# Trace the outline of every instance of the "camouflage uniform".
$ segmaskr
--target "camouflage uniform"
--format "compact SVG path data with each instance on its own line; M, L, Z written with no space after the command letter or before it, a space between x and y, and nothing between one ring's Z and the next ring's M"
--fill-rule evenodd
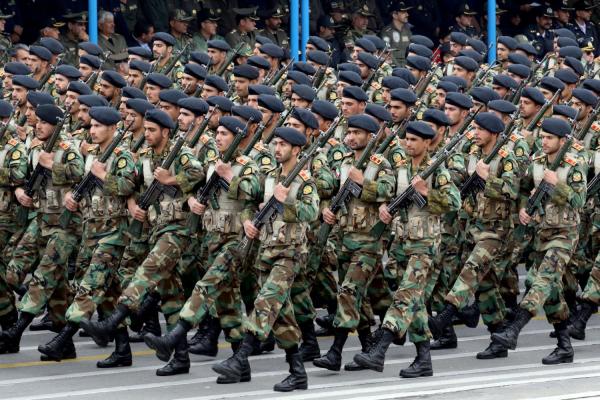
M395 66L405 66L405 59L407 50L410 43L410 39L412 35L411 31L408 25L405 23L399 31L392 23L383 28L380 34L381 38L387 43L392 50L391 54L394 67Z

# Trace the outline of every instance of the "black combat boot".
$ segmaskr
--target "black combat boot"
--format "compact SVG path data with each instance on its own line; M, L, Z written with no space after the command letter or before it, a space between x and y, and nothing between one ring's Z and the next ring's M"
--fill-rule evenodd
M551 365L565 363L573 363L574 352L570 340L569 332L567 328L567 322L565 321L554 325L558 343L556 348L553 350L551 354L542 359L542 363L546 365Z
M97 362L97 368L109 368L131 366L132 364L132 356L127 327L121 327L116 330L114 337L115 339L115 350L109 357L104 360Z
M189 353L211 357L215 357L218 353L218 341L221 331L220 320L209 316L206 320L208 319L205 330L200 336L200 327L198 330L198 337L194 343L189 345Z
M188 352L188 345L186 340L181 340L176 344L175 351L173 357L168 364L161 368L156 371L156 376L168 376L181 374L185 374L189 373L190 365L190 360Z
M276 341L273 333L272 330L266 340L261 342L260 345L260 354L273 352L275 348L276 344Z
M35 316L29 313L21 312L16 322L6 330L4 330L0 336L0 354L11 353L18 353L20 348L20 341L24 331L33 320Z
M335 317L335 313L331 313L322 317L318 317L314 320L320 328L316 332L317 337L325 336L330 336L334 334L333 321Z
M78 324L69 322L51 341L46 344L40 345L37 347L39 352L46 356L45 360L61 361L65 354L65 350L71 347L75 348L72 339L79 328Z
M344 328L334 328L334 341L331 347L327 353L323 356L312 361L316 367L323 368L334 371L338 371L341 369L342 353L343 347L347 339L349 334L349 330Z
M157 310L149 313L149 314L145 320L142 328L137 335L132 335L130 341L134 343L143 342L144 335L151 334L160 337L162 333L159 316L159 311Z
M213 370L224 377L229 382L233 381L236 382L240 382L243 374L249 367L248 358L259 341L255 335L247 332L238 350L229 358L212 366Z
M506 358L508 353L505 347L497 343L492 340L488 346L484 351L477 353L476 358L479 359L485 359ZM488 329L491 334L498 332L500 332L505 328L503 322L498 324L488 326Z
M171 355L179 342L184 341L187 343L186 333L193 327L187 321L180 319L172 330L162 337L156 336L150 333L144 336L144 341L148 347L156 351L156 356L161 360L166 362L170 360Z
M381 333L377 341L373 344L368 352L363 352L354 356L354 362L365 369L370 369L375 371L382 372L384 368L385 354L390 345L393 341L395 337L395 333L385 328L381 328Z
M15 324L18 319L18 313L15 307L12 307L12 310L8 313L2 316L0 316L0 326L4 332L5 331L8 330L11 326Z
M106 347L117 327L123 322L130 312L129 308L125 305L119 304L112 314L101 321L94 322L86 319L82 320L80 324L84 331L90 335L96 344L102 347Z
M216 382L218 384L229 384L241 382L247 382L251 381L251 371L249 363L246 359L242 366L242 371L239 381L237 377L229 377L222 375L218 376ZM242 342L232 342L231 347L234 355L238 352Z
M414 361L408 368L401 370L399 375L404 378L413 378L427 376L432 376L433 372L430 351L430 345L429 341L422 341L424 342L414 343L417 350L417 355Z
M477 301L472 304L458 311L458 315L467 327L472 328L476 328L479 322L480 316L480 311L478 302Z
M295 390L306 390L308 386L307 383L307 375L303 364L302 357L298 350L297 346L291 349L286 349L286 360L289 365L289 370L290 374L281 382L274 385L273 390L279 392L289 392Z
M458 310L454 305L450 304L446 304L445 308L438 314L434 317L429 317L428 322L429 327L434 338L437 338L441 336L445 327L451 325L454 317L458 314Z
M508 349L516 350L518 336L523 327L531 320L532 316L528 311L520 307L519 307L513 320L506 325L505 329L501 332L496 332L492 334L492 341Z
M361 344L361 353L369 353L370 349L373 344L373 336L371 332L370 328L366 328L358 330L358 334L359 340ZM353 361L344 365L344 370L349 371L360 371L366 369L366 368L359 365Z
M568 326L573 325L579 313L579 305L578 305L576 293L570 290L563 292L564 298L569 310L569 316L567 322ZM549 337L553 338L557 338L556 330L552 330L549 334ZM584 340L585 336L585 332L583 332L583 338L578 340Z
M212 318L209 314L208 316L204 318L200 324L199 324L195 334L189 339L188 340L188 346L192 346L204 339L208 332L208 327L213 317Z
M314 327L314 324L312 320L299 324L302 334L302 343L299 351L301 355L303 362L311 361L321 356L319 344L317 338Z
M141 331L144 323L154 317L153 313L154 314L158 313L160 309L159 305L161 300L159 292L153 291L146 295L144 299L141 303L136 314L132 316L131 320L130 329L137 332ZM155 333L154 331L149 333Z
M578 312L573 320L572 325L568 328L570 336L575 339L580 340L585 340L585 331L588 321L593 314L597 311L597 306L591 303L583 301L581 304Z
M40 321L32 323L29 328L30 331L47 331L52 330L53 324L52 320L49 313L47 311L46 313Z
M449 349L453 349L457 348L457 337L452 323L444 328L442 334L430 345L430 349L433 350Z

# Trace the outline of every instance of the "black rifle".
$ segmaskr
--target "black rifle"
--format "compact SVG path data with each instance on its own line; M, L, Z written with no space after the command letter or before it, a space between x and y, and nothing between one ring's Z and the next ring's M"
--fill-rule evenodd
M143 90L146 83L148 79L149 74L153 73L157 64L158 66L162 59L162 55L157 58L157 59L155 63L150 65L150 68L148 72L144 73L143 74L143 78L140 82L139 86L137 87L141 90Z
M282 113L273 130L265 140L264 142L267 146L273 140L275 133L275 129L283 125L288 118L292 113L294 111L295 107L294 106L289 109L288 109L286 113Z
M177 63L181 58L191 44L191 40L188 40L185 45L181 50L177 52L177 54L170 59L168 64L166 64L165 69L163 73L165 76L169 76Z
M293 63L294 59L292 58L288 64L281 68L275 73L273 77L268 80L265 84L265 85L270 86L276 86L279 82L283 76L289 69Z
M419 106L415 105L411 110L411 112L407 118L403 120L399 127L384 139L375 152L377 154L383 154L387 149L393 140L398 137L405 132L408 123L416 118Z
M218 109L218 105L215 105L212 111L209 113L205 115L204 119L197 130L194 135L190 140L189 142L189 146L190 148L194 148L197 144L202 135L208 126L210 120L214 114Z
M386 42L386 48L382 51L382 55L378 58L378 62L377 67L373 69L367 78L363 83L361 87L364 91L367 91L377 74L377 73L385 61L389 52L388 51L387 49L388 47Z
M231 62L232 62L237 55L238 51L241 49L244 44L244 42L240 42L227 57L224 62L219 69L219 70L216 71L215 75L221 76L226 70Z
M242 155L247 156L249 155L252 150L254 146L261 138L263 133L266 128L271 122L274 114L271 114L271 115L266 123L262 122L262 120L255 132L255 133L246 147L242 152Z

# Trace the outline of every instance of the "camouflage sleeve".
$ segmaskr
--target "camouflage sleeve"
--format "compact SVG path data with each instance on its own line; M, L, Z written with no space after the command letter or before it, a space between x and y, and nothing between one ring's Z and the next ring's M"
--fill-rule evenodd
M451 212L460 210L461 200L460 192L452 180L449 172L445 169L438 169L432 191L430 190L427 198L430 212L434 214L440 215Z
M113 163L112 170L107 173L104 182L103 190L105 194L116 196L130 196L134 191L136 187L135 177L137 172L135 170L136 166L133 157L130 152L121 152L118 157Z
M486 197L494 199L517 199L518 195L518 180L515 174L517 165L515 159L509 154L508 156L500 161L499 171L500 177L489 176L486 182L484 193Z
M54 184L59 185L77 184L80 181L84 174L84 160L78 149L72 146L65 151L62 163L54 163L52 170L52 180Z
M363 183L363 189L360 196L360 199L366 202L377 202L386 201L392 198L395 190L396 180L390 165L383 157L381 157L382 161L380 168L377 174L377 179L373 181L365 179Z
M283 207L283 213L282 217L285 222L311 222L316 220L319 214L319 197L317 193L317 188L314 182L311 180L306 182L299 191L295 202L284 202Z
M277 162L274 157L270 152L266 151L261 151L254 160L259 167L259 169L263 174L271 170L276 166L277 166Z
M586 200L586 190L587 182L585 174L581 164L578 164L572 168L568 175L566 183L560 182L556 185L554 192L550 198L550 201L558 206L563 206L568 203L575 209L580 209L584 207Z
M228 198L244 201L244 208L240 214L240 217L242 222L253 217L258 208L258 203L262 197L262 186L260 182L260 177L258 167L253 163L246 166L242 171L241 176L234 177L230 183L228 194Z
M183 148L179 157L175 162L176 181L182 192L186 194L191 193L196 186L205 179L205 172L200 162L192 153L189 149Z
M519 167L519 172L524 172L529 162L530 147L525 139L520 139L515 142L515 146L513 150L514 155L516 160Z
M13 147L6 157L7 162L7 167L0 168L0 185L5 186L11 186L15 187L24 184L27 172L28 165L27 160L27 156L24 145L20 143Z
M328 199L332 197L338 186L338 181L335 177L331 169L328 165L326 158L323 154L319 154L312 160L311 167L311 175L312 175L316 185L318 196L322 199Z
M526 207L528 198L529 198L534 187L535 186L533 178L533 163L528 166L528 167L525 173L521 178L519 188L518 208L519 210Z
M452 182L458 187L462 186L462 185L467 178L467 172L464 155L460 153L456 153L447 159L446 164L447 171L449 172Z

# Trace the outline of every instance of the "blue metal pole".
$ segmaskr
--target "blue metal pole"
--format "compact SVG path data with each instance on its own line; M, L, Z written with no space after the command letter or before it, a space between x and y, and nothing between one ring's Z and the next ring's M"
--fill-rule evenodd
M488 49L488 63L491 64L496 60L496 0L488 0L487 19L487 25Z
M298 59L298 52L299 48L298 44L299 34L299 0L290 0L290 54L291 58L297 61Z
M89 24L88 33L90 42L97 44L98 42L98 15L97 11L98 9L97 4L97 0L88 0L88 10Z
M301 28L301 44L300 48L302 61L306 61L306 46L308 41L309 33L310 28L309 27L310 18L309 11L309 0L301 0L302 27Z

